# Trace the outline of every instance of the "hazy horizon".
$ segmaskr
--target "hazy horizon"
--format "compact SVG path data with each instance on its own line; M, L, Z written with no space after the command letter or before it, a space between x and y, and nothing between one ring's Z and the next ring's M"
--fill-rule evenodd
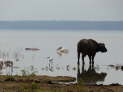
M0 29L20 29L35 30L43 30L41 29L46 30L123 30L123 21L38 21L40 20L36 21L37 20L33 21L35 20L31 21L32 20L28 21L24 21L23 20L19 21L0 21Z

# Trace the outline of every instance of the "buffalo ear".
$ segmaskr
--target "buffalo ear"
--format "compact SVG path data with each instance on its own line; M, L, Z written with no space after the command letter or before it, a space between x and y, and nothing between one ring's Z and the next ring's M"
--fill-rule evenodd
M99 46L105 46L105 44L103 43L98 43Z

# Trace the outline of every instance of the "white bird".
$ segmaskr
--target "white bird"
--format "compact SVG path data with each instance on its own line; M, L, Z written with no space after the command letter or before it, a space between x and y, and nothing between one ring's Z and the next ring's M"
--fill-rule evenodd
M49 56L47 57L46 57L50 63L51 62L53 61L53 58Z
M68 49L66 49L61 46L58 48L57 49L57 54L61 56L65 54L68 54L69 50L68 52Z
M53 71L53 58L49 56L50 57L45 57L48 59L49 63L49 68L48 66L49 70L49 71Z

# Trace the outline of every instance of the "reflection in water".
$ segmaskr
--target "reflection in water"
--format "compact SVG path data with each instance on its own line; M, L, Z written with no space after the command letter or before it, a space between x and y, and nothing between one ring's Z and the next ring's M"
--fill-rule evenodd
M85 64L82 65L82 70L80 74L80 69L78 66L77 80L79 84L90 85L98 84L96 83L99 82L104 81L105 78L107 74L105 73L98 73L95 71L94 64L90 64L88 70L85 70L84 68Z
M13 71L13 61L7 60L9 61L4 61L4 63L7 70L8 67L9 73L8 71L7 75L12 75Z
M3 61L4 60L0 60L0 74L2 74L2 71L5 67L6 71L7 76L8 75L12 75L13 71L13 61L9 60Z
M116 71L119 70L123 71L123 65L107 65L110 67L116 70Z

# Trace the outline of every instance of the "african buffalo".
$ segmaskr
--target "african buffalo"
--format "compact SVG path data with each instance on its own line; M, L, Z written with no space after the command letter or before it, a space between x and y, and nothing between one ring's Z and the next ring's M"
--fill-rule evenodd
M83 39L79 41L77 45L78 59L78 66L80 63L79 64L80 54L82 54L82 60L84 65L84 58L87 54L88 56L90 61L90 65L91 63L94 64L94 58L96 54L96 52L104 52L102 53L107 52L107 50L104 43L99 43L92 39Z

